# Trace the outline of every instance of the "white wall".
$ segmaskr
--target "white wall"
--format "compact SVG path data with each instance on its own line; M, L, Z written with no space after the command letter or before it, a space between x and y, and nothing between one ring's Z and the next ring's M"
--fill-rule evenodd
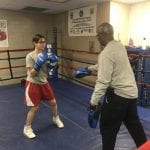
M129 18L130 6L125 4L115 2L111 2L110 7L110 23L113 25L114 29L114 36L116 40L120 40L123 44L127 45L128 43L128 28Z
M144 37L146 38L147 46L150 46L150 20L149 22L150 16L150 2L144 2L136 4L129 5L115 2L111 2L110 11L110 23L114 26L115 32L115 34L114 35L116 40L118 40L120 39L123 44L128 45L130 37L131 39L132 37L135 46L137 47L142 46L143 39ZM119 38L118 36L119 34Z
M129 17L129 36L127 37L132 37L132 38L134 42L135 46L140 46L142 45L142 41L143 37L146 37L147 41L147 45L150 46L150 2L145 2L137 4L131 6L131 9Z

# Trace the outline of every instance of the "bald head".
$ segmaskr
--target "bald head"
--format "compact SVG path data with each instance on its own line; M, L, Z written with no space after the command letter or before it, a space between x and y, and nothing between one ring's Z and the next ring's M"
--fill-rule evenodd
M114 39L113 36L114 32L113 27L111 24L107 23L102 23L102 24L98 26L97 31L97 36L99 41L102 46L106 46L108 42L113 40Z
M103 33L101 32L113 35L114 32L113 29L112 25L108 23L102 23L102 24L98 26L97 32L100 32Z

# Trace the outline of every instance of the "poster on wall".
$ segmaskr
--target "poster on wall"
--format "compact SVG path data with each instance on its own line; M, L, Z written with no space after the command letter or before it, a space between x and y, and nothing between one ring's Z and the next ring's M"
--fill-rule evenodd
M68 12L68 30L69 36L96 36L96 19L97 9L97 5L94 5L86 7L73 10Z
M7 20L0 20L0 47L8 47L8 38L7 25Z

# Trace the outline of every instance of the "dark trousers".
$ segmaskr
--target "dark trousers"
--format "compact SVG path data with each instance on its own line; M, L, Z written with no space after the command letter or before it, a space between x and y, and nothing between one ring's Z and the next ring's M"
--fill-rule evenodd
M128 130L134 141L137 147L138 147L144 143L146 142L146 136L144 132L143 128L140 122L137 112L136 99L129 99L121 97L115 94L113 94L107 99L105 99L103 104L102 109L100 121L100 130L102 137L102 142L103 146L102 150L114 150L116 139L116 137L122 123L123 122Z

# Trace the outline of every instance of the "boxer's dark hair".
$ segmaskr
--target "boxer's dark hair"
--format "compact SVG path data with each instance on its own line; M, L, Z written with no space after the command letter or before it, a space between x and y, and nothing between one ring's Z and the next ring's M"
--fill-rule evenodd
M36 35L32 38L32 42L38 43L41 38L45 38L43 35L39 34L34 34Z

